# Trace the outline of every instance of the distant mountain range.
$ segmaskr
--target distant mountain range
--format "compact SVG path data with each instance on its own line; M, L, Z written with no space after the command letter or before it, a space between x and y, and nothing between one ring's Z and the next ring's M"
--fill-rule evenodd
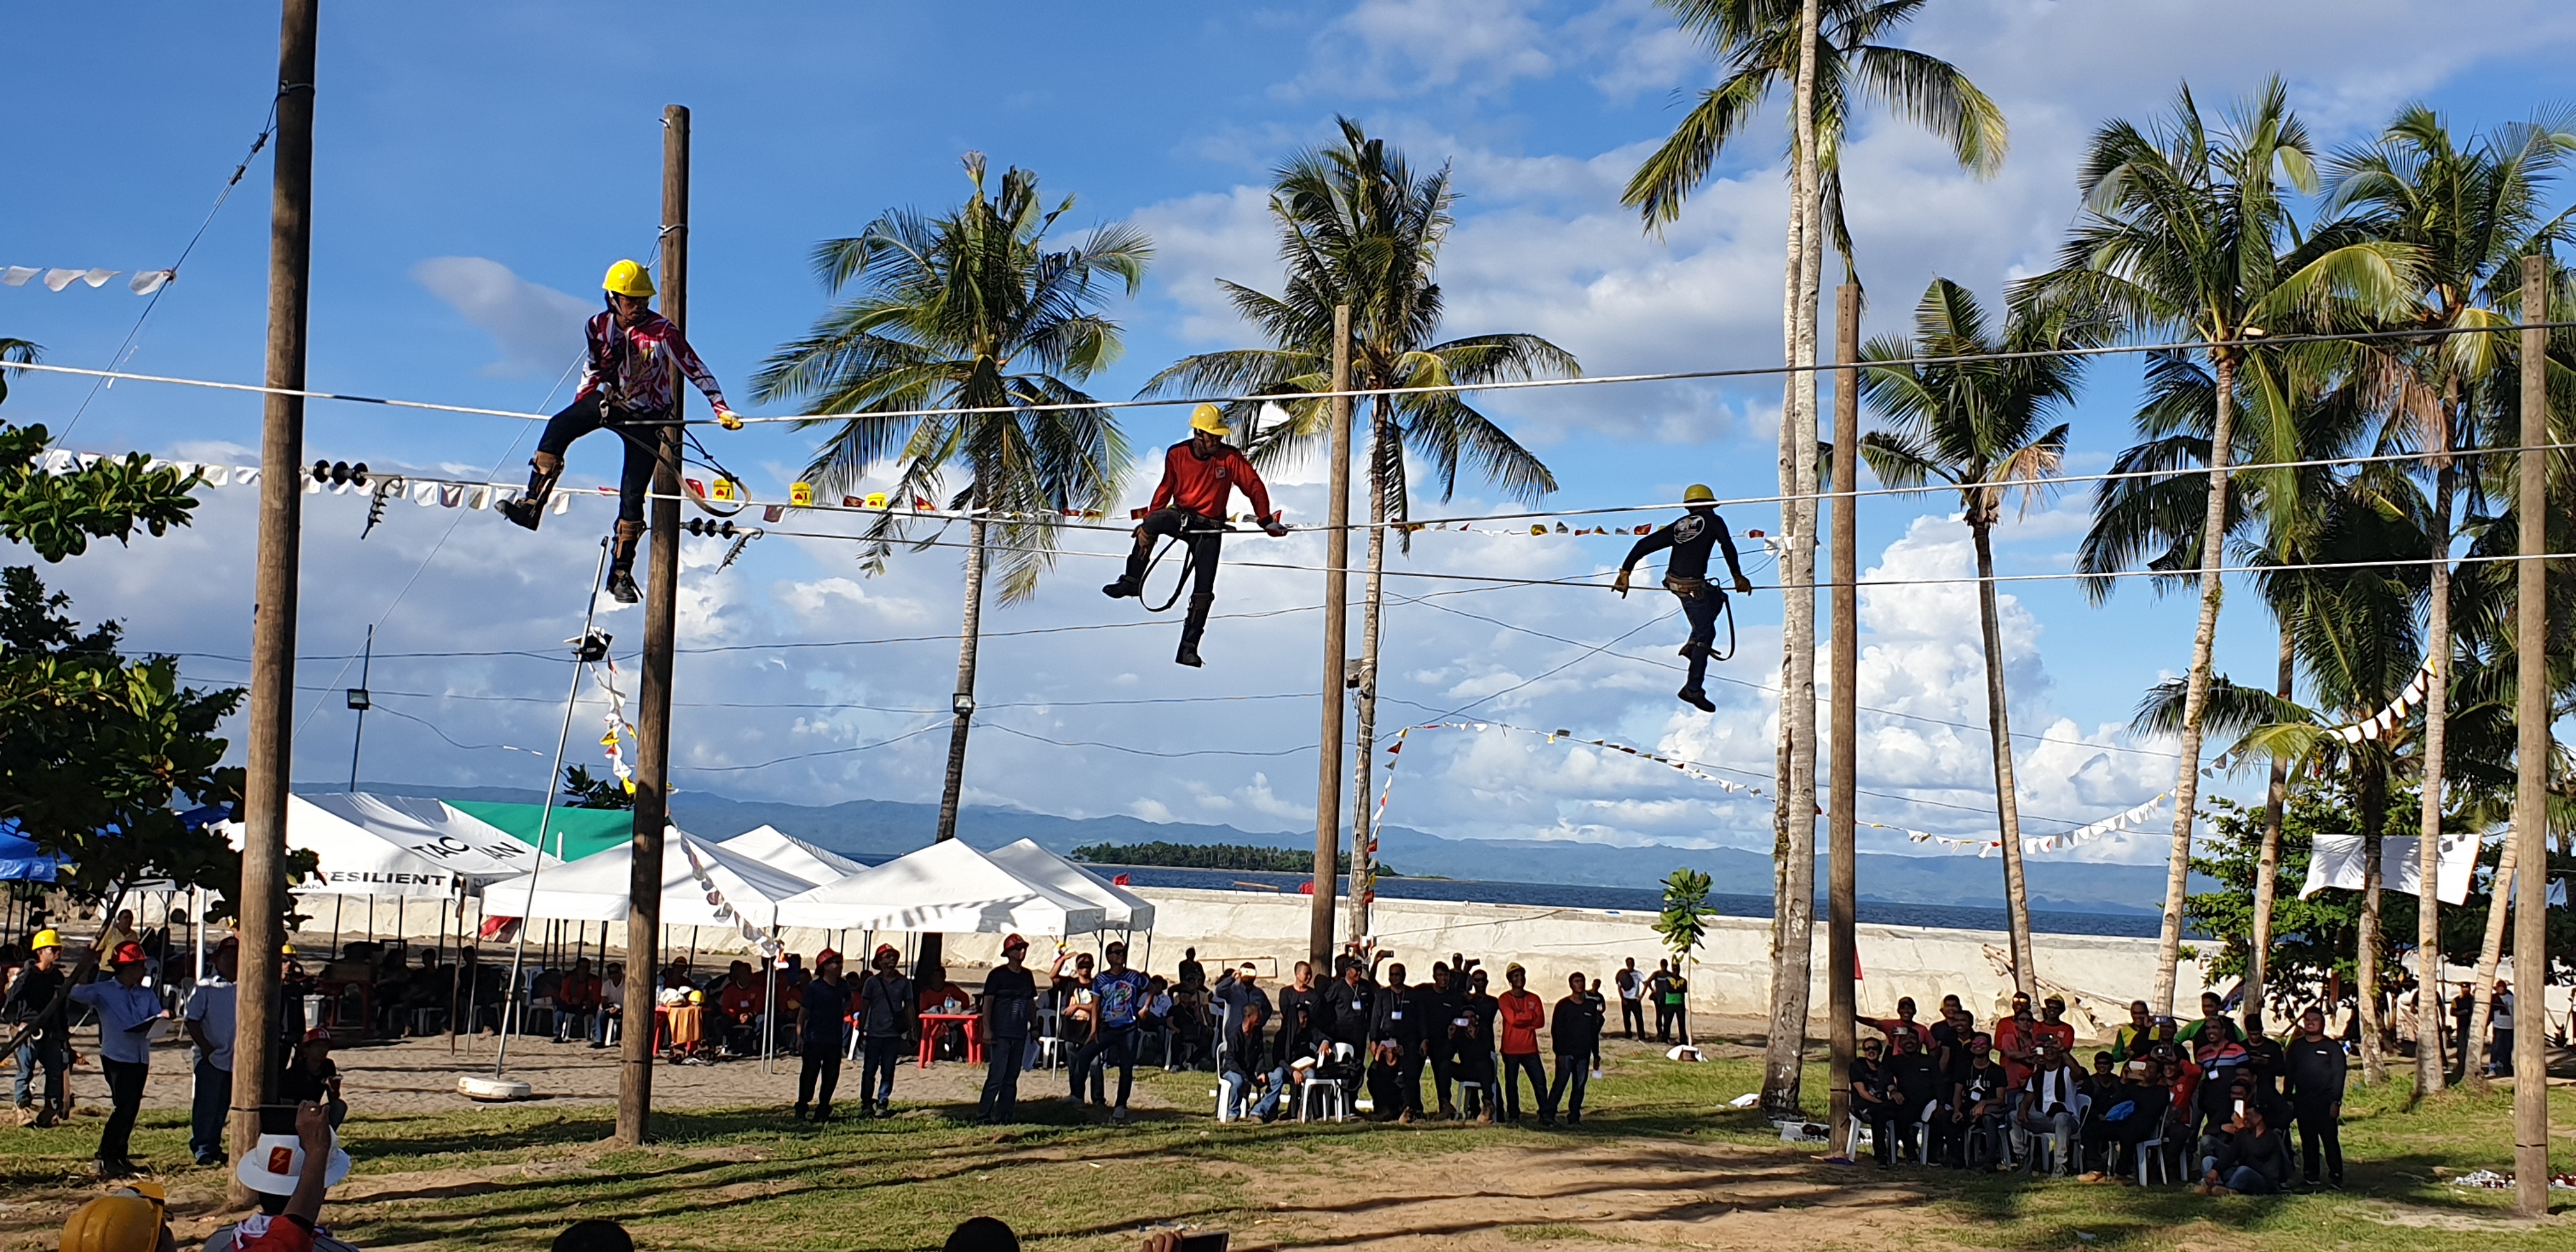
M1709 872L1722 892L1768 895L1772 858L1747 850L1617 846L1552 840L1449 839L1391 826L1381 833L1381 853L1409 875L1651 888L1678 866ZM861 799L825 806L738 800L703 792L683 792L673 799L674 819L683 828L721 838L766 824L841 854L873 860L907 853L931 842L937 805ZM1158 823L1127 816L1070 818L1005 807L967 806L959 812L959 836L975 847L992 849L1025 837L1061 854L1091 843L1224 843L1311 849L1302 837L1209 824ZM2003 908L2000 861L1961 855L1925 857L1863 853L1855 866L1863 901L1989 908ZM2026 862L2032 909L2153 914L2161 910L2165 872L2162 866L2035 860ZM532 803L544 798L533 790L366 783L360 789L385 794ZM301 784L298 792L342 791L338 784ZM2195 875L2194 890L2207 890L2214 884Z

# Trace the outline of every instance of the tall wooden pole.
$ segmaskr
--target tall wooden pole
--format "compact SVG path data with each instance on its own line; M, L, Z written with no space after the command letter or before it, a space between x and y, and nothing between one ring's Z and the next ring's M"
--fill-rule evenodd
M228 1138L236 1158L252 1150L259 1134L258 1108L268 1100L277 1055L284 886L282 872L291 768L303 451L303 399L272 393L265 396L258 552L249 697L242 880L235 900L239 921L234 1063ZM264 380L271 389L301 390L305 387L311 229L312 137L319 0L283 0L274 152L268 342ZM236 1202L248 1196L234 1182Z
M1850 1154L1849 1080L1856 1047L1856 879L1857 543L1856 539L1859 420L1858 354L1862 296L1857 284L1844 283L1837 292L1837 362L1833 440L1830 572L1831 577L1830 730L1828 934L1832 1155Z
M2546 1066L2547 907L2546 808L2551 743L2546 656L2546 567L2541 557L2548 549L2545 476L2550 431L2546 391L2546 331L2536 327L2550 320L2545 256L2524 258L2520 376L2521 408L2517 521L2520 559L2516 573L2517 773L2511 821L2518 859L2514 904L2514 972L2528 1006L2518 1013L2513 1055L2517 1210L2527 1217L2546 1217L2549 1208L2549 1117Z
M659 429L649 517L650 562L645 599L645 625L638 709L638 743L625 986L629 1017L622 1035L616 1143L638 1147L649 1140L654 1034L651 1012L655 1000L661 937L661 896L668 808L670 718L677 587L681 429L674 423ZM688 244L689 110L672 104L664 110L665 141L660 260L659 311L685 333ZM675 423L682 412L676 378L670 417Z
M1343 760L1347 645L1348 486L1352 409L1351 397L1337 394L1330 402L1330 453L1326 515L1326 559L1321 724L1315 843L1314 893L1310 931L1310 959L1319 978L1331 978ZM1348 304L1336 306L1331 378L1336 393L1348 390L1351 316ZM1366 853L1355 832L1351 858L1352 941L1359 941L1366 927Z

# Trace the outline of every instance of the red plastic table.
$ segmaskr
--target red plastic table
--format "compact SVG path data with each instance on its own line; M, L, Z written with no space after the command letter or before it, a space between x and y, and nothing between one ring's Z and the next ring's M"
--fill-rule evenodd
M919 1068L926 1069L932 1066L937 1042L946 1027L963 1028L967 1042L967 1062L980 1065L984 1060L980 1015L972 1012L946 1013L920 1013L919 1045L917 1063Z

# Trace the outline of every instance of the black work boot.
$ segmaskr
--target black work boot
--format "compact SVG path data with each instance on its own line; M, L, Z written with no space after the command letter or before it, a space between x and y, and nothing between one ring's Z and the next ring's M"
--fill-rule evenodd
M1123 576L1103 586L1101 591L1111 598L1141 597L1142 588L1139 581L1131 577Z
M540 452L531 459L532 470L527 491L520 499L502 502L495 509L504 519L531 531L539 529L543 510L562 469L562 458Z
M615 525L614 538L607 578L607 590L619 604L634 604L640 602L641 596L631 573L639 541L644 528L642 523L620 519Z
M1141 538L1127 558L1125 569L1120 577L1102 588L1103 593L1111 598L1142 597L1145 568L1150 558L1150 551Z
M1703 689L1697 686L1688 686L1677 692L1677 697L1684 702L1704 712L1714 713L1716 708L1706 695Z
M1175 659L1176 663L1195 668L1203 665L1197 649L1215 598L1212 592L1192 594L1179 646Z

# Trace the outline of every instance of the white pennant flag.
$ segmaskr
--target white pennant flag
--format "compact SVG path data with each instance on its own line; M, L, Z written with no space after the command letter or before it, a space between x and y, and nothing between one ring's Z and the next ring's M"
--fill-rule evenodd
M219 487L229 485L232 476L229 468L221 465L208 465L201 468L207 485Z
M236 466L234 472L235 483L246 486L255 484L260 476L260 468L255 466Z
M0 283L13 287L20 287L43 272L35 267L11 265L0 271Z
M175 270L164 269L137 272L128 282L129 289L138 296L148 296L153 294L175 278Z

